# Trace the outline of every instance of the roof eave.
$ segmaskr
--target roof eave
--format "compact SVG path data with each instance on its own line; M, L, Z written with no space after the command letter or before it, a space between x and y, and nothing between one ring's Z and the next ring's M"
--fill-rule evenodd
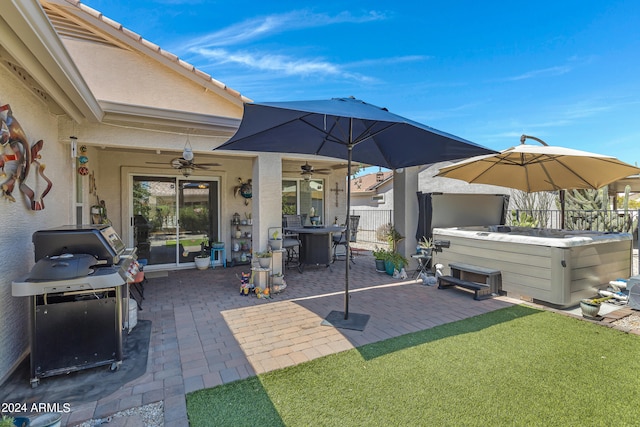
M121 45L133 50L140 51L187 78L203 86L229 101L241 107L244 103L253 101L248 98L189 63L181 59L176 55L163 49L117 22L105 16L100 12L76 0L41 0L56 8L57 12L72 15L75 20L92 21L89 23L106 34Z
M230 136L236 132L240 124L241 119L208 115L196 113L127 104L104 101L100 101L100 104L105 113L104 121L119 121L157 125L180 127L187 129L196 129L220 133L226 133Z
M8 0L3 2L1 16L7 25L0 25L0 35L6 50L31 76L63 111L77 122L88 121L96 122L100 120L103 113L98 103L76 67L37 0Z

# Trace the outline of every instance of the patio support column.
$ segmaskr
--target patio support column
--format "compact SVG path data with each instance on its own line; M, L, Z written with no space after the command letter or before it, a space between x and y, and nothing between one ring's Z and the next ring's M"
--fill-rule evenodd
M405 238L399 242L398 248L398 252L407 257L415 252L417 241L415 236L418 222L418 203L416 194L418 190L418 166L401 169L394 171L393 182L393 201L394 211L393 215L395 228Z
M253 226L252 235L253 251L264 251L267 246L269 237L268 232L270 227L282 227L282 163L281 154L277 153L261 153L255 159L253 163L252 188L252 208Z

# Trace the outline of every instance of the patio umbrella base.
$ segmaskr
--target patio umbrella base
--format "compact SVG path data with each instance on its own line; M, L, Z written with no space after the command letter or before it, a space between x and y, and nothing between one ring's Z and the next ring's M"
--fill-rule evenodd
M344 311L334 311L336 310L330 312L328 316L320 323L325 326L332 326L337 328L363 331L370 317L368 314L350 313L349 312L348 319L344 319L345 315Z

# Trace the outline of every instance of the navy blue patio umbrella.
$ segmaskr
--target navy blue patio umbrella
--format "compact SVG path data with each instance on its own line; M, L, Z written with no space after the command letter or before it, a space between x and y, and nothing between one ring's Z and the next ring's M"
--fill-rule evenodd
M397 115L387 110L351 97L324 100L257 103L245 103L242 121L234 136L214 150L236 150L262 152L294 153L318 155L347 160L347 176L351 176L351 161L394 169L459 159L496 152L469 141ZM347 262L345 278L344 320L349 319L349 268ZM346 235L349 236L350 186L347 185Z

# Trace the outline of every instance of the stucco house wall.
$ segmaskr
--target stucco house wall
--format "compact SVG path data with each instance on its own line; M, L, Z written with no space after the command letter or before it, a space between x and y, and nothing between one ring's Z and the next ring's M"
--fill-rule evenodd
M4 67L0 65L0 105L10 104L14 117L19 122L27 137L30 145L42 139L44 143L40 161L47 166L44 172L54 184L51 191L44 199L45 209L33 212L17 186L12 194L16 201L12 202L5 198L0 198L0 258L3 272L0 276L0 344L0 384L3 378L28 351L28 298L14 298L11 293L11 282L27 275L34 264L32 237L33 232L39 229L56 226L70 221L73 167L68 146L58 141L58 125L57 118L51 114L46 105L29 90L24 85L18 78ZM37 193L42 190L44 182L32 167L26 183Z
M97 100L179 111L186 111L226 117L240 118L242 114L242 106L241 102L231 103L212 91L204 91L202 85L184 77L156 60L140 52L114 46L63 37L61 39ZM139 48L145 51L145 46Z
M363 194L356 192L352 192L351 205L352 210L393 210L393 180L390 180L377 187L375 192L367 192ZM383 201L381 202L373 198L375 196L383 196Z

